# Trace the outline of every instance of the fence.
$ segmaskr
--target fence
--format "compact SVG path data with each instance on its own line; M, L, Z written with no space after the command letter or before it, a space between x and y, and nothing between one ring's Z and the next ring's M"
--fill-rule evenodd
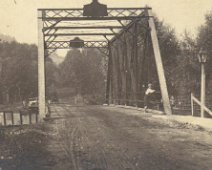
M0 112L0 126L15 126L31 124L36 124L38 121L38 113L37 109L33 109L33 108L29 110L13 111L4 111Z
M172 106L172 108L173 114L180 115L187 115L200 116L200 104L199 106L198 102L192 103L192 102L187 95L186 97L177 98ZM135 100L131 99L125 100L127 99L112 99L112 102L117 105L125 105L139 107L143 107L145 101L137 99ZM151 102L152 107L151 108L155 110L158 110L163 111L163 106L161 100L160 101L158 96L155 100ZM206 104L208 107L208 109L212 109L212 95L207 95L208 100L207 100ZM212 113L211 115L208 111L207 113L209 113L204 115L207 117L212 117ZM197 100L196 98L195 102Z
M196 99L192 93L191 95L191 108L192 116L194 116L195 109L194 104L195 103L199 105L197 106L203 107L204 111L207 112L211 117L212 115L212 114L211 110L204 105L202 105L202 104L197 98Z

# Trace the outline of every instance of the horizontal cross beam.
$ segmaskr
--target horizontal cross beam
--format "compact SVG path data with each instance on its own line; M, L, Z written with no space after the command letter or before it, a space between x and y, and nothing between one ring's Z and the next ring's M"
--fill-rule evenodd
M81 8L64 8L58 9L60 8L55 9L51 9L47 8L48 9L37 9L41 11L42 11L43 15L42 16L43 19L48 19L50 20L58 18L68 18L74 20L75 20L74 18L80 19L78 18L86 19L84 18L95 20L95 18L93 17L87 17L83 16L83 9ZM146 8L107 8L108 16L102 17L96 17L96 19L103 19L105 18L110 19L114 19L114 16L116 20L118 18L121 19L127 19L121 17L136 17L138 16L146 10L152 9L148 7L144 7Z
M39 11L58 11L60 10L65 11L69 11L67 10L72 11L83 11L83 9L81 8L38 8ZM121 7L117 8L108 8L108 11L117 10L147 10L145 9L149 10L153 8L150 7L146 7L140 8L135 7L129 8L124 7Z
M49 41L45 42L45 48L48 49L70 49L70 41ZM84 41L84 48L107 48L108 46L108 42L106 41Z
M57 36L55 37L62 36L105 36L103 35L109 36L113 36L116 34L112 33L47 33L49 34L44 34L44 36Z
M46 27L45 26L44 31L48 30L52 29L50 30L55 30L62 29L66 30L69 29L67 30L72 29L121 29L124 27L120 26L59 26L55 27Z
M114 17L43 17L38 19L43 19L45 21L86 21L93 20L97 21L98 19L98 21L111 20L133 20L137 18L144 18L144 16L118 16Z

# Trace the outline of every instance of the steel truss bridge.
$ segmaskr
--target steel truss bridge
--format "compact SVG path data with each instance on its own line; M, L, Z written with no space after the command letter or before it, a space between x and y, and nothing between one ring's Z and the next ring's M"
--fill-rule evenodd
M142 8L107 8L108 16L84 16L82 8L52 9L38 9L38 57L39 101L39 113L44 116L45 112L45 56L50 54L58 49L70 49L70 41L75 37L80 37L84 42L83 48L96 48L105 54L108 58L107 88L106 89L106 102L109 104L121 104L138 106L139 100L141 97L142 81L148 81L141 77L145 77L144 73L145 63L144 55L146 56L146 60L152 56L154 61L147 66L150 67L155 67L156 76L159 83L161 95L163 102L163 106L165 114L172 114L164 72L154 18L150 7L146 7Z

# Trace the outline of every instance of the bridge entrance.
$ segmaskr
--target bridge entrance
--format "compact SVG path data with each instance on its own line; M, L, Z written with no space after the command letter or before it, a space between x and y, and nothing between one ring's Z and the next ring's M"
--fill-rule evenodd
M160 94L163 102L162 101L165 114L172 114L164 71L154 19L151 7L131 8L107 8L107 6L99 3L97 0L93 0L91 4L85 5L84 8L48 9L38 9L38 79L39 95L38 93L39 105L39 112L42 118L45 116L45 107L46 103L45 94L45 57L49 55L53 52L58 49L83 48L97 48L108 57L107 85L106 90L106 95L105 99L107 104L122 104L127 105L140 106L142 101L142 88L146 88L144 86L152 80L147 77L154 77L154 80L158 82ZM152 61L147 65L145 64L147 60L150 61L152 57ZM146 75L153 70L151 75Z

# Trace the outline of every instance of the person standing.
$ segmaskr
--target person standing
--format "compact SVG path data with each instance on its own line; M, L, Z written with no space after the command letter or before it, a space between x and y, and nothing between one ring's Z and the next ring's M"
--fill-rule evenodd
M150 83L149 82L147 90L145 91L144 100L144 109L145 113L148 107L149 109L150 105L150 102L155 92L155 90L153 88L152 84Z

